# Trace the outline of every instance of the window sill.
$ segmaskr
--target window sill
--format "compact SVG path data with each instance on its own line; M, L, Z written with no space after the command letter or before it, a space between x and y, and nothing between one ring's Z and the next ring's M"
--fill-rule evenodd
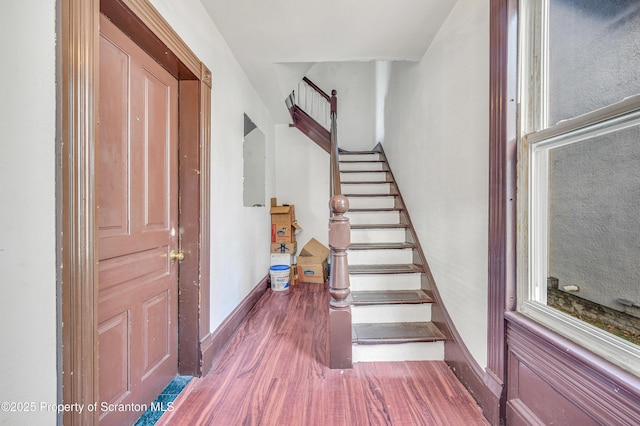
M550 330L543 334L548 338L551 334L556 333L574 343L571 348L565 344L568 350L591 353L603 358L636 376L640 376L640 347L635 345L607 332L540 303L528 301L521 304L520 309L520 314L532 322L540 325ZM518 314L508 313L507 317L513 319Z

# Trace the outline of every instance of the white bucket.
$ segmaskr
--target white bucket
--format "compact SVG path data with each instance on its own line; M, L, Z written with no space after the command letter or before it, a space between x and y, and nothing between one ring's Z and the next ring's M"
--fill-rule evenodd
M284 291L289 289L290 266L286 265L274 265L270 267L271 289L274 291Z

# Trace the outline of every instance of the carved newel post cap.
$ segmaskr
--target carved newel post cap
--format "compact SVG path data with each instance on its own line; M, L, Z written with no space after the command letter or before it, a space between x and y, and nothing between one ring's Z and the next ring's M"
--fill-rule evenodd
M347 212L349 208L349 202L347 197L341 194L337 195L334 195L330 200L329 206L332 213L340 214L341 215Z

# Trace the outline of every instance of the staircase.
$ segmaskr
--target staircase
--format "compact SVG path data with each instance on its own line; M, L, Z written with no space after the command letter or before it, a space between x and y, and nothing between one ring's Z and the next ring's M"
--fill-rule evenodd
M372 152L341 152L339 160L342 195L348 196L350 209L347 214L351 224L351 244L348 251L349 274L351 286L352 338L352 350L353 362L374 361L444 360L444 335L431 321L432 298L423 288L425 269L420 254L416 236L383 151L379 146Z
M329 241L333 241L331 258L332 268L329 292L332 298L329 309L330 368L351 368L352 362L381 361L443 360L445 336L431 320L432 299L429 289L428 268L404 204L381 146L369 152L347 152L338 150L337 133L337 99L335 89L329 96L305 76L286 101L293 122L290 126L296 127L331 155L331 209ZM341 215L347 210L342 195L349 200L348 222ZM343 257L348 246L348 257ZM351 230L349 246L349 221Z

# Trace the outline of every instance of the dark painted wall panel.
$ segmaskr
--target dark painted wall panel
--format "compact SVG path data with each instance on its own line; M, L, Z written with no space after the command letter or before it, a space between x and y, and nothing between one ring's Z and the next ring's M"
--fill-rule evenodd
M520 362L515 362L509 365L518 366L510 371L510 378L517 374L517 380L518 386L516 390L519 404L524 406L540 421L544 424L575 425L587 426L597 424L594 420L587 415L571 402L571 395L562 395L533 370L524 363ZM509 395L510 401L514 400L514 395ZM516 358L515 354L511 353L510 356Z
M640 379L519 314L507 313L508 375L507 407L508 424L535 423L536 418L544 424L573 425L585 426L595 424L618 425L637 425L640 418Z

